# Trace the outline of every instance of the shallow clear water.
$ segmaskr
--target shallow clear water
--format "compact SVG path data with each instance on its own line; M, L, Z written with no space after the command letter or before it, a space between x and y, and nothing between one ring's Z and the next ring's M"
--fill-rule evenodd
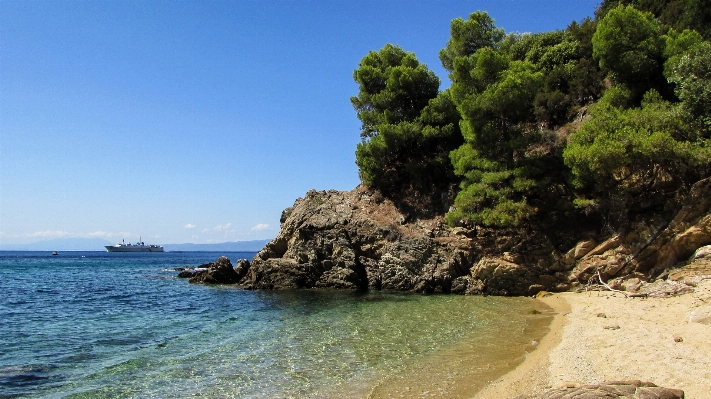
M226 254L234 263L240 258L251 258L255 253L144 253L64 252L52 257L48 252L0 252L0 397L99 398L168 398L201 397L213 398L362 397L376 381L464 341L475 342L477 337L524 339L531 304L526 299L338 291L247 291L231 287L191 285L170 268L211 262Z

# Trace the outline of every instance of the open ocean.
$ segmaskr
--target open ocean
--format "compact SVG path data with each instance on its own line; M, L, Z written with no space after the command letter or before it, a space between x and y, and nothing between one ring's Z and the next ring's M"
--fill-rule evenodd
M1 252L0 262L0 398L322 398L363 397L384 376L408 372L408 367L464 343L473 351L493 345L513 346L520 359L525 353L532 301L524 298L475 297L398 293L307 290L285 291L248 291L226 286L193 285L178 277L173 268L216 261L223 254L235 264L238 258L252 259L254 252L177 252L151 253L61 252L56 257L47 252Z

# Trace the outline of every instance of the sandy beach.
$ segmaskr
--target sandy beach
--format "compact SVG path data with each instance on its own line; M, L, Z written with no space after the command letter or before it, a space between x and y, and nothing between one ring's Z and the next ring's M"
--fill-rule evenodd
M547 389L576 384L590 384L613 380L640 380L652 382L660 386L684 390L687 398L698 399L711 398L711 280L700 280L694 292L666 298L626 298L621 294L608 291L577 293L562 293L542 298L543 302L555 309L556 313L549 332L541 341L537 349L515 369L495 381L477 394L475 399L508 398L539 393Z

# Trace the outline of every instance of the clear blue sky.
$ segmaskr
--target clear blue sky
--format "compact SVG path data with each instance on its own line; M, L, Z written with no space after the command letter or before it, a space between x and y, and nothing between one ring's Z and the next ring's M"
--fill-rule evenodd
M508 32L537 32L564 28L572 21L593 15L598 0L478 1L24 1L1 0L0 5L0 244L15 244L62 237L101 237L113 241L136 241L140 235L150 243L204 243L272 238L278 233L280 212L312 188L350 190L359 183L354 157L360 126L348 98L358 93L352 75L362 57L390 42L412 52L441 78L445 88L449 84L437 56L449 37L450 20L484 9Z

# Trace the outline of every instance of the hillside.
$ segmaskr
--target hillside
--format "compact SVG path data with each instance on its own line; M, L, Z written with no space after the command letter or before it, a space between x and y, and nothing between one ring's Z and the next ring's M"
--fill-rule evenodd
M363 185L350 192L310 192L284 212L280 234L257 255L248 271L241 267L242 283L254 288L322 287L529 295L545 290L570 290L592 283L609 282L611 287L640 288L637 283L667 276L673 268L683 266L698 248L711 243L709 204L711 196L711 44L708 30L696 20L711 15L711 8L697 1L680 10L678 1L643 2L633 0L603 1L593 18L571 23L565 30L521 34L498 29L493 18L481 10L451 22L451 37L439 54L452 87L439 92L440 79L412 54L391 43L364 56L354 74L360 93L350 99L362 125L356 159Z

